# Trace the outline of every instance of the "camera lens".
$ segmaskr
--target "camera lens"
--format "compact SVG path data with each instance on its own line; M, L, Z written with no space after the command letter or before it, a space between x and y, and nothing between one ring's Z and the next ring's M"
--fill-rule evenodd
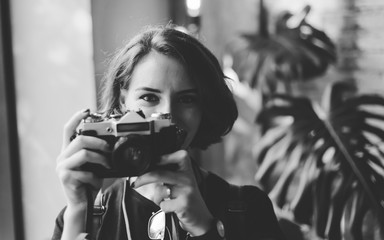
M148 142L148 138L145 136L132 134L124 137L119 138L115 145L112 158L112 164L114 169L120 172L120 176L137 176L145 173L150 166L152 156L151 155L150 147Z

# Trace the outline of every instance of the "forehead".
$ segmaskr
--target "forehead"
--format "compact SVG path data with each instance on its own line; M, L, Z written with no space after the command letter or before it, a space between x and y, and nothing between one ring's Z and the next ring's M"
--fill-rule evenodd
M170 88L177 90L187 89L196 87L196 85L185 67L180 61L173 57L167 56L163 54L153 51L147 55L142 58L138 63L132 73L131 79L130 88L144 87L152 87L157 89Z

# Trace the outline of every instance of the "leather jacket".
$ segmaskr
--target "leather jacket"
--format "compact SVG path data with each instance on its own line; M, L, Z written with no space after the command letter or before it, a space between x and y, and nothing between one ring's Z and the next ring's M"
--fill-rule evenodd
M270 200L264 192L255 186L236 186L229 184L224 180L213 173L209 173L200 186L200 190L209 210L214 217L221 220L224 223L226 240L238 240L245 239L249 240L266 239L285 239L279 225ZM98 240L124 240L119 237L127 234L121 232L126 230L127 218L127 214L124 207L125 189L126 179L119 179L104 192L103 200L106 210L101 216L94 219L100 227L96 231ZM64 208L56 219L56 224L52 240L60 239L63 226L63 218Z

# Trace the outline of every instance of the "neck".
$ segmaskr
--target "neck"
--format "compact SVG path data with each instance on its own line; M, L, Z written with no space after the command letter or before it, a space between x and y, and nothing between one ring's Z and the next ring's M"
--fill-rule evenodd
M155 202L155 190L158 183L154 183L150 184L147 184L133 190L137 191L140 195L141 195L150 200L156 203L157 204L159 204ZM137 177L132 177L129 179L129 183L132 184L135 180L136 182Z

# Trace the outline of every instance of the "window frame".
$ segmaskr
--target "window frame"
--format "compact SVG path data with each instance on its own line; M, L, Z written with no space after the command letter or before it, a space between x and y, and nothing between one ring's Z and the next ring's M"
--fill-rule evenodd
M24 240L24 229L20 170L19 144L18 139L16 104L16 98L13 53L12 42L11 15L10 0L0 1L0 31L1 31L0 46L0 132L2 136L0 152L0 173L1 175L0 188L4 192L0 198L0 204L2 211L2 216L0 222L0 231L5 239L16 240Z

